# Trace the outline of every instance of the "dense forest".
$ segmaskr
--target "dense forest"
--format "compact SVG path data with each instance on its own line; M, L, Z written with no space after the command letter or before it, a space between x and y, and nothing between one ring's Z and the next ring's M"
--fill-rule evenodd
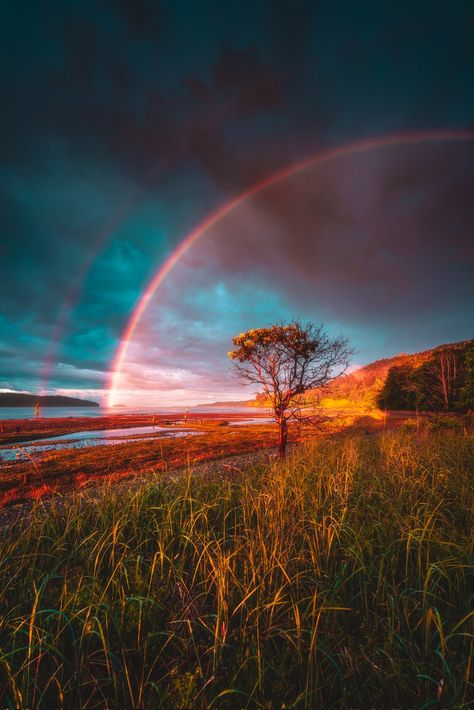
M340 407L354 406L369 411L376 407L389 410L450 411L466 412L474 409L474 339L457 343L441 345L433 349L413 354L402 353L390 358L375 361L335 380L319 393L322 397L323 404L331 400ZM269 406L265 393L258 393L254 400L248 403L254 406ZM311 404L311 391L308 395L308 404Z
M428 357L418 358L408 358L405 362L390 367L377 401L381 408L392 410L457 411L465 412L474 409L474 340L442 346L429 352Z

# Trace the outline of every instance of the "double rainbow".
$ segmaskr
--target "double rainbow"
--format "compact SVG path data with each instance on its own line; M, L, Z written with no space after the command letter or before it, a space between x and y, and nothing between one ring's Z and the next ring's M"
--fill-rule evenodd
M122 369L129 344L140 320L156 291L181 258L200 237L234 209L250 198L288 177L312 167L350 156L362 152L386 147L430 142L453 141L474 141L474 131L433 130L377 137L334 148L312 156L297 164L281 170L255 185L223 205L195 227L180 243L160 267L147 285L139 299L124 330L111 367L108 384L107 406L114 404Z

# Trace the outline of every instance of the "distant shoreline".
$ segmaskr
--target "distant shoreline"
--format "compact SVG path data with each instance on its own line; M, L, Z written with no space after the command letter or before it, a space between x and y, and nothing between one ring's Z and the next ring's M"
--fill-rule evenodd
M99 408L100 405L94 401L87 400L59 395L36 395L27 393L9 392L0 392L0 407L10 408L11 407L29 407L33 408L38 404L40 408L51 407L95 407Z
M84 408L95 407L100 408L100 404L88 402L75 404L69 403L65 405L61 403L45 404L39 403L40 408L61 408L65 406L79 408ZM16 404L3 404L3 402L0 403L0 406L7 408L29 408L34 407L37 400L35 400L35 403L31 405L22 403Z

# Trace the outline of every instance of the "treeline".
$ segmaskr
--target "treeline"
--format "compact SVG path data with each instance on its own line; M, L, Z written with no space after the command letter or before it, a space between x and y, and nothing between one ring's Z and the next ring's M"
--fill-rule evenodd
M36 403L41 407L100 407L97 402L60 395L38 395L26 393L14 392L0 392L0 407L35 407Z
M447 346L443 346L432 351L430 357L420 364L410 361L390 368L378 399L378 404L382 409L397 410L446 411L468 411L474 409L474 339L463 343Z

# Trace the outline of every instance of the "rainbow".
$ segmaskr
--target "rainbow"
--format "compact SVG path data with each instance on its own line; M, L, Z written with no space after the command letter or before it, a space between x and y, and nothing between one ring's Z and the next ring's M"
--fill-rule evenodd
M113 234L129 215L133 207L157 173L157 168L153 167L128 193L118 209L97 236L97 244L95 250L88 255L82 264L75 278L72 282L60 307L59 314L50 340L48 356L43 365L40 375L39 394L47 394L47 386L54 366L58 348L61 342L61 338L66 330L73 309L78 302L82 291L84 287L84 283L98 256L106 246L110 238Z
M159 268L142 293L125 328L112 363L108 383L107 403L109 407L113 405L123 363L134 332L142 316L156 291L173 268L196 241L209 229L214 226L234 209L253 196L284 179L311 167L353 155L361 152L385 147L405 145L427 142L452 141L474 141L474 131L431 130L427 131L398 134L377 137L326 150L275 173L229 201L220 207L200 223L187 235Z

